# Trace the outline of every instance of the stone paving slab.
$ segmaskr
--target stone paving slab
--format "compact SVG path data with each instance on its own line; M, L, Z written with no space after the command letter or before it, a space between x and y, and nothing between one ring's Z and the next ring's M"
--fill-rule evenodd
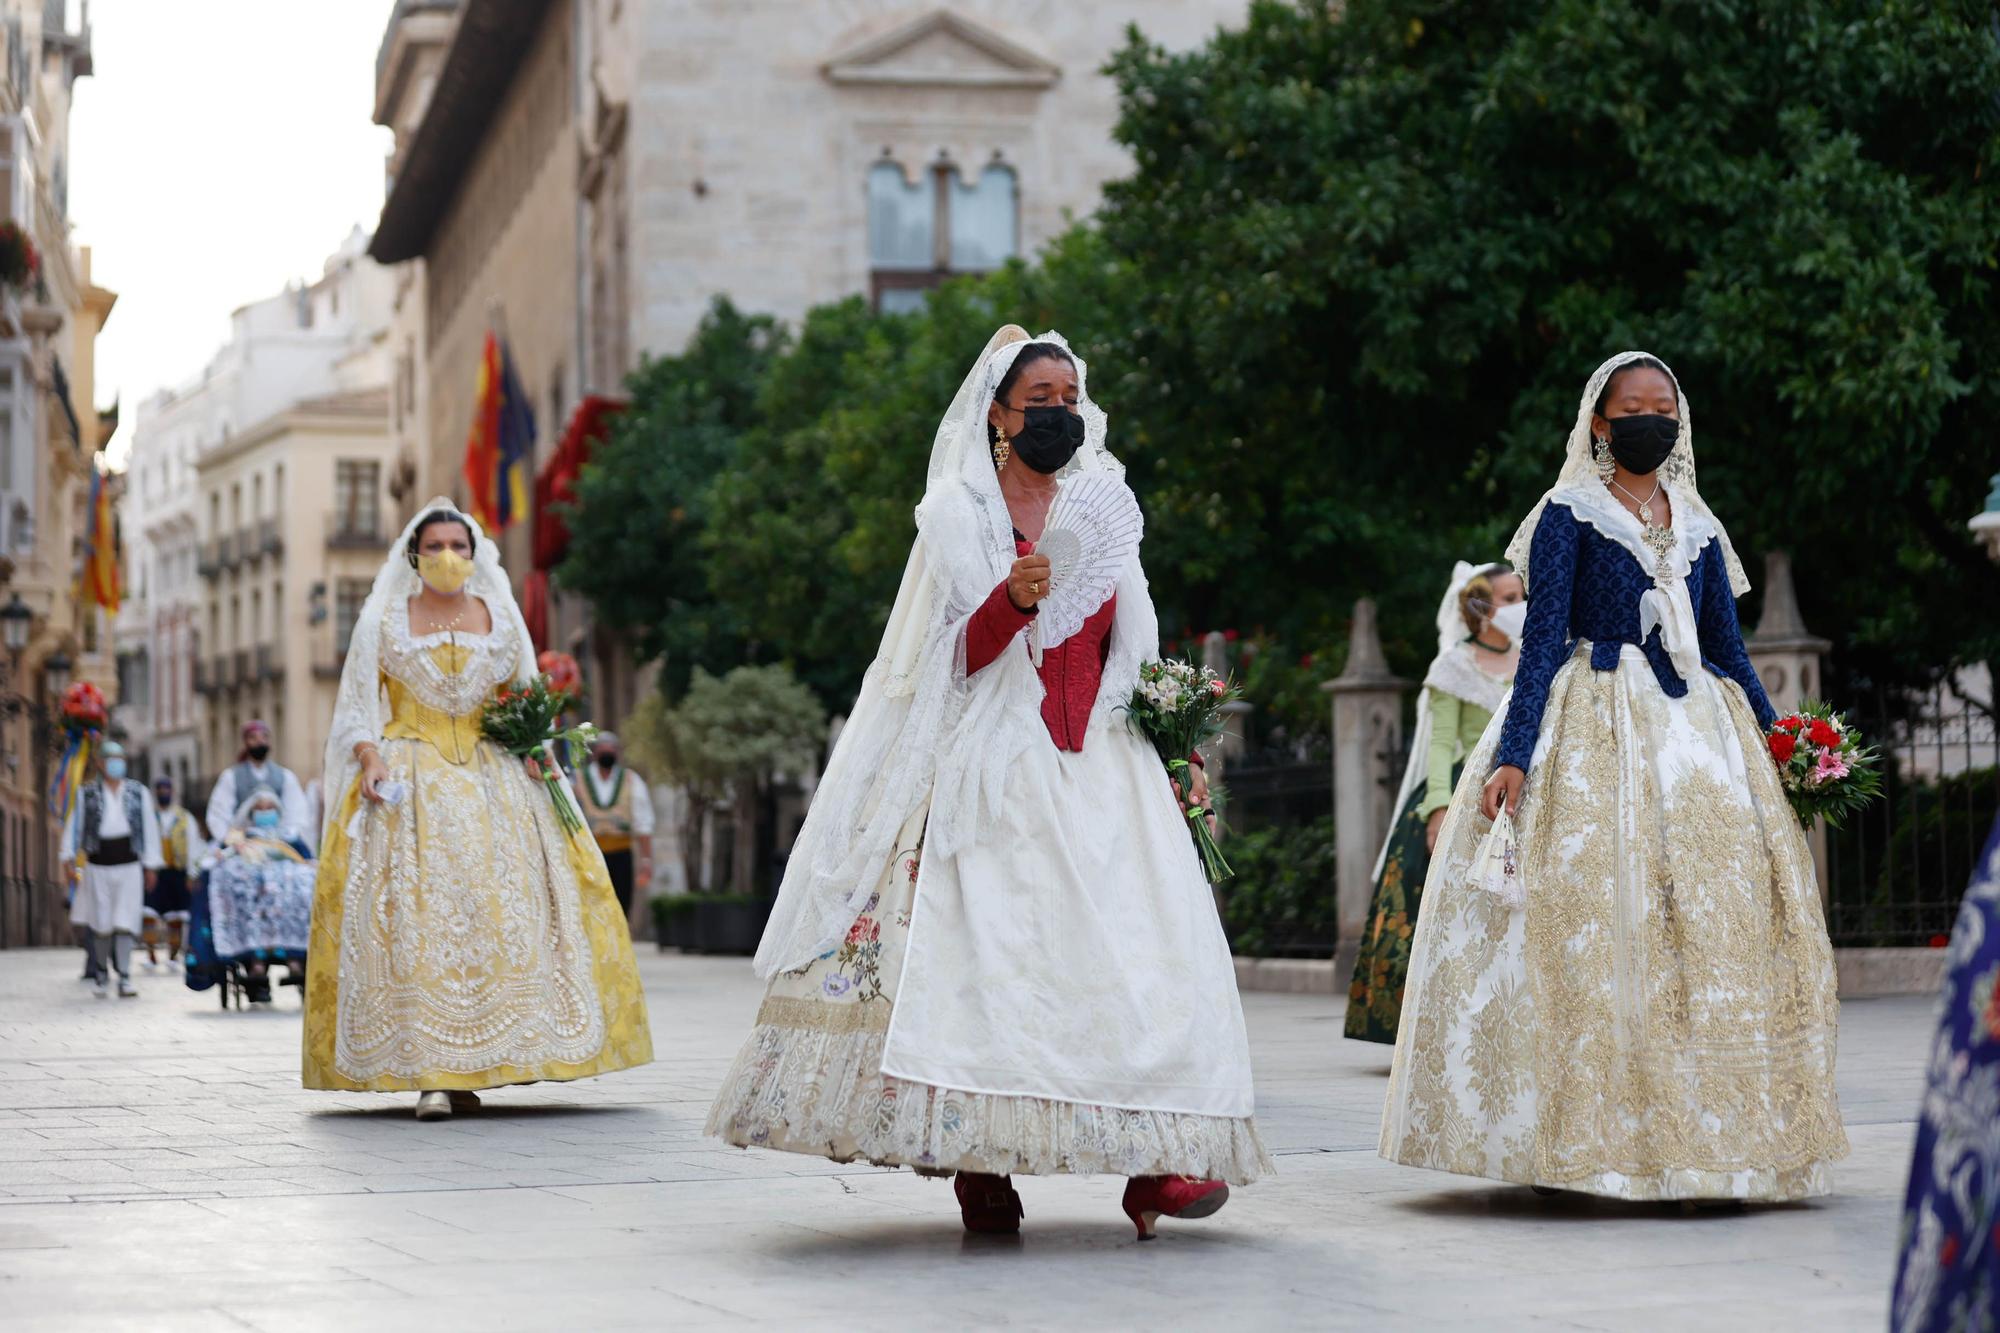
M1064 1178L1020 1181L1028 1221L1019 1240L964 1236L948 1186L903 1173L723 1147L700 1135L710 1095L749 1026L761 993L743 960L642 956L659 1060L644 1069L580 1083L499 1091L477 1115L419 1126L411 1097L308 1093L297 1086L298 997L288 989L274 1010L226 1014L165 971L140 975L141 999L97 1000L77 981L75 952L0 952L0 1326L13 1330L256 1332L800 1327L828 1323L920 1328L1559 1329L1603 1330L1870 1329L1881 1328L1930 1016L1926 999L1851 1000L1844 1008L1839 1081L1854 1154L1836 1170L1836 1196L1809 1204L1715 1213L1558 1198L1394 1166L1374 1155L1388 1051L1340 1039L1341 1001L1311 994L1246 994L1263 1129L1281 1170L1204 1223L1163 1223L1160 1243L1138 1246L1117 1205L1121 1180Z

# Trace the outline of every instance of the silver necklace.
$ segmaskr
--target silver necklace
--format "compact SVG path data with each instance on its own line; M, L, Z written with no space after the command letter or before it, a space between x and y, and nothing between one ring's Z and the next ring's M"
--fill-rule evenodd
M1636 496L1613 477L1607 479L1609 484L1635 503L1638 518L1642 526L1642 540L1661 562L1675 543L1670 527L1654 524L1651 503L1659 494L1660 482L1657 478L1651 492L1643 498Z

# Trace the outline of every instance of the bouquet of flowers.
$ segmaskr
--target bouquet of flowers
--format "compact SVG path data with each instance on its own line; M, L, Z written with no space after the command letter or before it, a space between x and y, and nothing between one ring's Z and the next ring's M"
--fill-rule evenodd
M529 760L530 770L546 784L564 830L573 836L584 828L582 817L567 789L560 765L550 747L560 741L587 748L597 732L589 722L565 728L560 719L574 700L570 694L554 686L545 674L522 686L505 686L487 703L480 716L481 735L511 754Z
M1824 818L1831 827L1839 828L1845 818L1879 796L1882 782L1877 751L1864 745L1842 716L1820 701L1807 701L1795 712L1776 720L1766 738L1789 800L1802 825L1809 828L1815 818Z
M1142 664L1139 683L1125 709L1132 726L1153 745L1183 793L1184 809L1207 879L1218 884L1233 874L1222 854L1210 826L1212 808L1185 799L1191 787L1187 780L1192 755L1202 745L1220 735L1223 729L1223 706L1241 696L1233 682L1182 660L1166 659Z
M572 704L581 700L584 692L579 664L573 655L555 650L543 650L536 659L538 668L548 680L551 688L567 695Z
M89 681L80 681L71 685L64 691L60 704L61 721L66 733L72 736L101 729L105 726L108 714L105 698L99 687Z

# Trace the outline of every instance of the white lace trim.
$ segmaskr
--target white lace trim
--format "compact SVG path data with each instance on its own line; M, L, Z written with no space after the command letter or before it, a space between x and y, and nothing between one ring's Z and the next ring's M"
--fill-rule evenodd
M869 1031L835 1032L760 1024L744 1046L713 1104L705 1131L730 1143L927 1171L1038 1175L1054 1174L1181 1175L1245 1185L1275 1170L1250 1117L1241 1119L1093 1106L1044 1099L967 1093L894 1079L881 1073L884 1034Z
M1423 681L1424 687L1433 688L1490 712L1495 711L1513 685L1513 677L1496 677L1479 668L1473 656L1478 650L1467 643L1461 643L1451 651L1434 659Z
M466 716L478 710L493 687L513 677L519 653L509 626L496 614L491 632L482 634L455 634L447 630L419 636L409 633L407 602L401 607L388 608L383 617L384 639L381 655L381 669L409 688L418 700L432 709L454 716ZM461 670L449 673L439 666L430 649L451 642L469 651Z

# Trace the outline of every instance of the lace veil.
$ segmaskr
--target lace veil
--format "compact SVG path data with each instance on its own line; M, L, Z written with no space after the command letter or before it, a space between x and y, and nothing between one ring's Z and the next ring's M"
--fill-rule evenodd
M1504 557L1528 583L1530 550L1534 533L1549 499L1578 495L1591 507L1604 495L1593 465L1591 423L1597 401L1611 377L1622 367L1651 353L1627 350L1613 356L1598 367L1585 386L1574 425L1568 437L1565 458L1557 483L1539 499L1515 532ZM1726 532L1701 498L1696 481L1690 408L1676 375L1669 369L1678 401L1679 436L1660 473L1670 495L1676 529L1711 528L1723 555L1733 594L1740 599L1751 586Z
M754 964L762 977L801 966L837 944L872 892L904 826L928 798L926 851L947 856L971 844L997 801L1010 762L1039 727L1042 688L1025 653L1010 653L969 681L963 650L966 623L1016 559L1012 525L990 454L987 409L1018 354L1030 341L1060 345L1075 360L1086 440L1063 472L1124 471L1105 447L1107 418L1088 396L1088 369L1058 332L1035 337L1010 324L996 331L955 394L934 435L924 498L916 511L918 534L875 659L843 728L786 866L784 880ZM1097 705L1102 710L1121 682L1127 697L1142 656L1157 653L1157 627L1135 561L1120 585L1113 653Z
M380 741L388 719L388 705L380 679L382 636L385 616L406 614L406 603L421 590L421 579L406 557L406 547L423 517L435 510L459 510L448 497L436 497L421 506L390 547L354 625L344 661L324 758L325 807L322 816L322 840L327 834L359 769L352 747L362 741ZM474 536L474 570L466 590L484 601L492 616L495 633L511 630L517 649L516 682L526 682L536 674L532 643L499 556L499 547L469 515L460 515Z

